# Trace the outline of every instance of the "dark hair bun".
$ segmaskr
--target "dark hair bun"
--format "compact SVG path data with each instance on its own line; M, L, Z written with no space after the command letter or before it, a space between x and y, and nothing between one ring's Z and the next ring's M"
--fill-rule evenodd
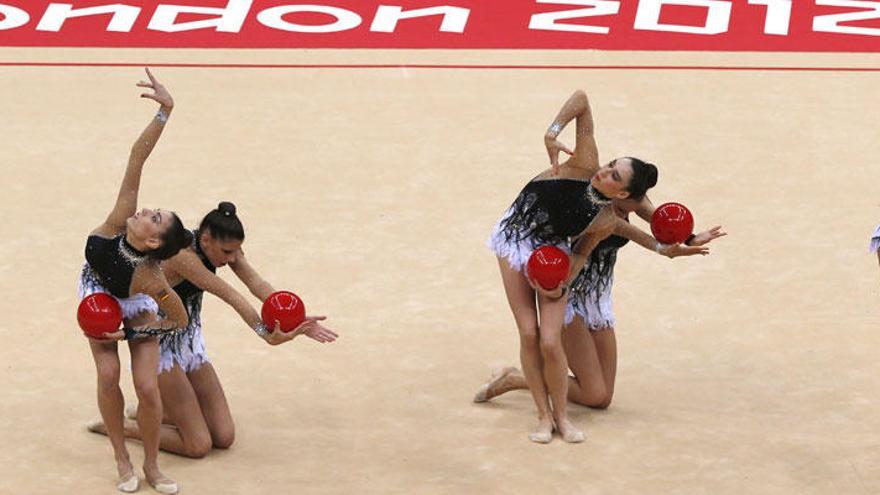
M224 201L219 203L217 208L209 212L201 221L198 232L209 232L213 239L222 240L244 240L244 229L242 224L236 213L236 207L232 202Z
M646 163L647 169L646 174L647 190L653 187L657 184L658 176L658 171L657 167L653 164L649 162Z
M217 210L225 216L234 216L236 213L236 208L233 203L224 201L219 203Z
M630 192L630 198L636 200L641 200L645 195L648 190L656 185L658 178L658 170L655 165L633 157L628 157L632 164L633 173L626 191Z
M184 249L193 244L194 238L192 231L188 230L184 230L182 235L180 241L179 249Z
M184 227L177 214L171 212L171 223L161 237L162 241L162 245L148 254L155 259L160 260L169 259L175 255L182 249L189 247L193 241L193 233Z

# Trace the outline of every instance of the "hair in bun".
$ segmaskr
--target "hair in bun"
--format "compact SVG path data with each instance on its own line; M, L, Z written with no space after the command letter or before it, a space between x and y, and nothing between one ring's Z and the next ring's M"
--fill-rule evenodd
M209 232L212 238L220 240L244 240L245 236L243 226L236 214L236 206L230 202L224 201L219 203L217 209L213 210L206 215L202 220L199 227L199 232Z
M637 158L629 157L625 157L631 160L632 164L633 174L626 189L630 194L630 198L636 200L640 200L644 197L648 190L656 185L658 178L658 169L654 164L646 162Z

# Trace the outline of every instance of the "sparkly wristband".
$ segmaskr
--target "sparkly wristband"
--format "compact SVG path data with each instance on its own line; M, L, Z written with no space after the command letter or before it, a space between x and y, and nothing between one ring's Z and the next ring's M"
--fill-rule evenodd
M167 122L168 118L169 117L167 113L161 109L156 113L155 119L159 122L163 124Z
M556 139L561 132L564 126L563 124L555 120L549 127L547 131L547 135L553 139Z
M265 323L261 322L253 327L254 332L261 338L266 339L270 335L270 331Z

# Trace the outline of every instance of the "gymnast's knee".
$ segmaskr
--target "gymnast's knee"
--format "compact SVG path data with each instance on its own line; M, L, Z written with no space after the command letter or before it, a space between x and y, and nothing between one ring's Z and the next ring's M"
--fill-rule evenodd
M217 431L212 431L211 435L214 448L221 449L227 449L231 447L235 440L235 432L234 425L230 425L218 429Z
M203 458L212 450L212 439L206 430L205 432L189 436L184 438L184 448L183 455L190 458Z
M106 363L102 363L97 366L97 381L99 390L103 392L112 392L119 389L120 373L120 366L118 362L108 362Z
M562 361L565 357L564 350L561 339L557 338L550 338L542 336L540 340L540 347L542 355L545 360Z

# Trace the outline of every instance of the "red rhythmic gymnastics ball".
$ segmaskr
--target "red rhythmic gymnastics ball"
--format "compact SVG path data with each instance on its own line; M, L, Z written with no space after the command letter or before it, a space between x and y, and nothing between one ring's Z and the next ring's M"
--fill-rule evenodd
M77 312L77 318L80 328L90 337L98 339L104 338L104 334L116 332L120 327L123 317L121 308L117 300L109 294L98 292L85 297L80 303Z
M276 320L280 322L280 327L283 332L290 332L300 325L305 319L305 306L301 299L295 294L289 291L277 291L270 295L263 303L261 314L264 323L270 330L274 330Z
M529 258L527 266L529 278L545 289L549 290L553 290L562 282L566 280L569 274L570 262L569 258L566 253L557 247L548 245L536 249Z
M688 208L683 205L678 203L671 202L665 203L657 207L651 218L651 229L654 236L659 242L666 244L675 244L685 242L693 232L694 220L692 215Z

